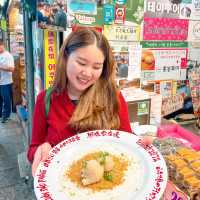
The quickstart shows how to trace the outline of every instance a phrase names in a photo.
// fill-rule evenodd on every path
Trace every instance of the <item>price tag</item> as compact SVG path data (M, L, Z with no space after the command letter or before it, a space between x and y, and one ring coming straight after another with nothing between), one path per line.
M189 197L177 188L172 182L168 181L163 197L163 200L189 200Z

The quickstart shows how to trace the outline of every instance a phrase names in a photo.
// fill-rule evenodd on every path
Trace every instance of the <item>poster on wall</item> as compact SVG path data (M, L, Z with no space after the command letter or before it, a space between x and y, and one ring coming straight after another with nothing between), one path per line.
M53 30L62 31L66 30L66 28L70 26L72 18L72 16L68 15L67 10L67 0L60 1L52 0L39 0L41 1L37 1L37 17L38 27L44 29L49 29Z
M107 39L113 41L139 41L140 37L140 26L131 26L113 25L105 25L104 28L104 32L103 32Z
M200 0L192 0L192 11L190 19L195 20L200 20Z
M65 0L61 1L53 0L41 0L37 2L37 19L39 28L62 31L66 30L67 27L71 27L75 24L83 25L98 26L102 26L105 24L111 24L118 23L116 24L135 25L139 25L143 22L144 4L144 0L133 0L120 1L86 0Z
M189 21L185 19L180 19L160 18L152 18L144 17L143 38L145 40L178 40L182 41L183 40L187 40L188 32L188 27Z
M183 19L190 19L192 18L192 14L194 11L193 7L192 0L188 0L187 2L182 2L180 5L180 18Z
M168 79L179 80L180 78L180 71L187 68L187 53L188 55L187 43L185 43L181 42L179 45L179 42L166 42L162 41L164 42L142 42L143 49L142 53L141 64L141 68L143 76L142 77L143 80L170 80ZM149 77L146 76L148 75Z
M189 23L189 28L188 37L188 41L195 41L200 42L200 21L194 21L190 20Z
M117 24L124 24L126 17L126 10L125 6L120 7L119 8L117 4L115 7L115 19L114 23Z
M180 4L180 18L182 19L199 20L200 20L200 0L182 0L182 2Z
M164 80L162 81L157 81L155 82L154 91L157 93L162 95L163 98L172 96L173 85L173 81L171 80Z
M123 51L117 52L115 51L113 52L114 56L117 66L117 78L120 79L127 79L128 77L129 60L129 52L127 51Z
M57 35L56 32L52 31L45 30L44 33L44 40L45 58L45 89L46 89L51 86L52 86L55 74L57 52L56 42Z
M131 81L136 78L140 78L140 67L141 59L140 61L141 55L141 51L142 47L141 47L140 43L136 42L117 42L111 41L110 44L113 51L114 56L117 66L117 79L120 80L122 79L127 81Z
M132 80L138 78L142 77L141 76L141 67L140 69L141 63L142 47L139 42L136 42L129 45L129 64L130 64L128 76L128 80Z

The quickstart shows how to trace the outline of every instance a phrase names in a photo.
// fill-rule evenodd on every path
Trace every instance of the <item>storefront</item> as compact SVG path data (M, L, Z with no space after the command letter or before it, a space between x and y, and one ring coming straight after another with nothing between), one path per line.
M156 0L98 1L75 1L69 0L61 1L39 0L37 4L36 20L28 21L31 28L32 61L23 55L28 48L24 49L24 43L28 37L23 35L27 28L22 19L28 20L22 16L19 3L11 3L8 10L9 26L10 50L19 59L15 69L20 71L16 79L20 82L17 94L21 94L20 105L27 107L30 116L32 112L35 99L39 92L51 86L54 78L58 53L63 41L71 31L75 31L80 26L94 28L103 33L109 41L113 52L117 67L116 82L126 100L133 131L138 135L148 135L156 138L153 143L161 153L165 160L168 170L168 180L166 189L163 193L163 200L175 199L180 200L185 200L189 199L196 200L200 199L200 162L200 141L199 131L200 105L200 18L199 9L200 1L166 1ZM182 127L182 123L186 127L193 124L195 128L193 133ZM159 191L153 191L147 200L153 199ZM71 143L68 139L66 143L62 143L62 147ZM146 148L147 153L151 154L150 149ZM161 181L157 181L157 190ZM29 63L29 68L24 67ZM26 51L25 55L30 56ZM162 174L158 169L157 173ZM23 11L27 11L23 6ZM27 75L27 69L30 70ZM27 86L27 77L29 81ZM31 134L31 128L28 133Z

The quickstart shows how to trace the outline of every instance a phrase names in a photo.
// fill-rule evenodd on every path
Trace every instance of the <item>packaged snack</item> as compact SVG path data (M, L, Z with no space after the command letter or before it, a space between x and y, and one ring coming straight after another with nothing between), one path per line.
M190 177L195 175L195 172L191 169L188 167L184 167L178 171L177 172L178 176L177 177L178 180L179 178L182 179L190 178Z
M176 153L182 157L188 155L195 153L196 152L188 148L183 148L185 147L178 149Z

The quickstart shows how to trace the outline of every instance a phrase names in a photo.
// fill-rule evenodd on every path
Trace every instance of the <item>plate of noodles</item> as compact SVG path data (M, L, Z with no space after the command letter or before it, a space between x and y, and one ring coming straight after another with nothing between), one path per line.
M85 200L89 199L96 200L120 200L124 199L129 200L143 200L160 199L165 189L168 177L166 164L162 156L156 148L152 145L145 146L138 136L126 132L114 130L95 130L78 134L61 142L51 150L47 159L41 162L37 169L34 180L34 188L36 196L38 200Z

